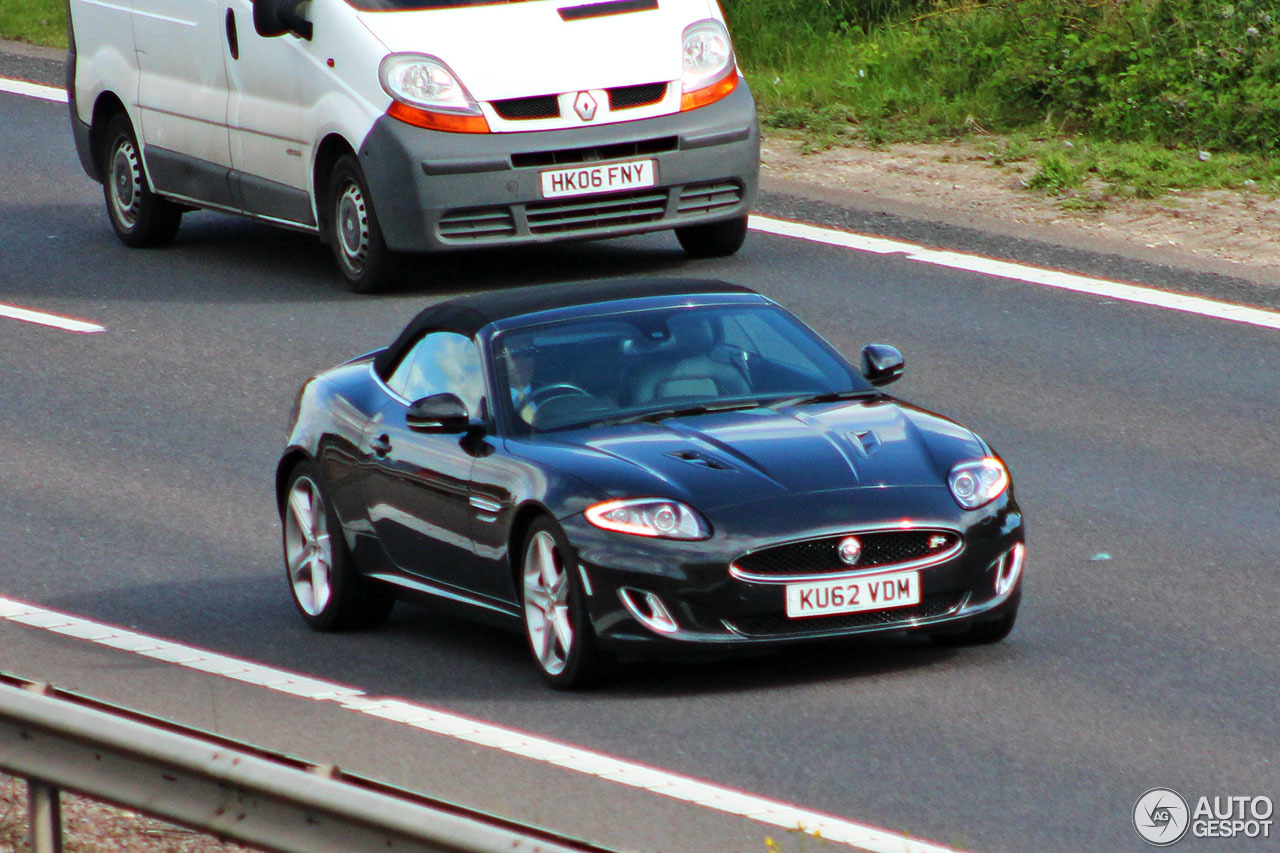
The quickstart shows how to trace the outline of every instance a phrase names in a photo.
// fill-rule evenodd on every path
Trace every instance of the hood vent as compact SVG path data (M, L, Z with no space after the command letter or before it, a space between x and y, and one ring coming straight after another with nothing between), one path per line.
M864 431L849 432L848 437L856 451L864 458L868 457L881 447L881 442L876 433L870 430Z
M654 10L658 8L658 0L614 0L610 2L605 2L566 7L562 7L557 10L562 20L569 21L643 11Z
M682 451L671 451L666 455L697 466L717 470L735 470L732 466L722 461L694 450L684 450Z

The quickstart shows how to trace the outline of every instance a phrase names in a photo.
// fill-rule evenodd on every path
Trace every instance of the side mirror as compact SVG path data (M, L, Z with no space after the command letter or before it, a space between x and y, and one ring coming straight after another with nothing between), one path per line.
M409 428L416 431L435 433L459 433L468 431L471 425L469 413L466 406L457 395L446 392L428 396L420 399L410 405L406 414L406 423Z
M874 386L882 386L895 381L903 375L905 368L905 360L899 350L892 346L880 344L869 344L862 349L862 374Z
M291 32L306 40L311 40L313 31L311 22L302 16L297 10L300 0L253 0L253 19L256 32L262 37L277 37Z

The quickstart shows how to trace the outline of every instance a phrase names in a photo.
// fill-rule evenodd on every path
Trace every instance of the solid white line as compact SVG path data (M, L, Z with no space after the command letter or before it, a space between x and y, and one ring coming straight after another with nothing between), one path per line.
M1262 327L1280 330L1280 313L1257 308L1051 269L952 251L933 249L920 245L761 216L751 215L750 224L752 230L876 254L900 254L912 261L967 271L1061 289Z
M76 333L96 333L106 331L105 327L90 322L6 304L0 302L0 316L35 324L57 328Z
M0 619L36 628L269 689L318 701L331 701L351 711L496 750L724 813L788 830L800 830L815 837L877 853L956 853L955 849L657 768L399 699L371 697L359 689L336 684L152 637L0 596Z
M0 91L54 102L67 103L69 99L66 90L60 87L53 87L24 81L5 78L0 78Z

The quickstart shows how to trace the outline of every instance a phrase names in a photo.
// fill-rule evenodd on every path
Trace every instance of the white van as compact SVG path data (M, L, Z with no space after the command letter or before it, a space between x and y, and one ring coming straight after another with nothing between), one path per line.
M622 235L671 228L692 256L730 255L740 247L757 184L759 137L753 100L739 72L717 0L186 0L70 0L68 79L73 129L82 166L103 187L109 218L120 239L130 246L162 246L175 239L183 212L198 207L230 212L317 234L331 245L346 282L355 291L375 290L390 274L396 254Z

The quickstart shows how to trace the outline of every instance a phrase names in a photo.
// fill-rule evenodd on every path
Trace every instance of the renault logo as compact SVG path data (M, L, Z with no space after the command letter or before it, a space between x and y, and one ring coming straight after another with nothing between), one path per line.
M597 104L594 98L587 92L579 92L576 97L574 103L574 109L578 116L584 121L590 121L594 118L597 108Z
M860 558L862 551L862 544L858 538L851 536L840 541L837 548L839 556L842 562L849 566L853 566L857 564Z

